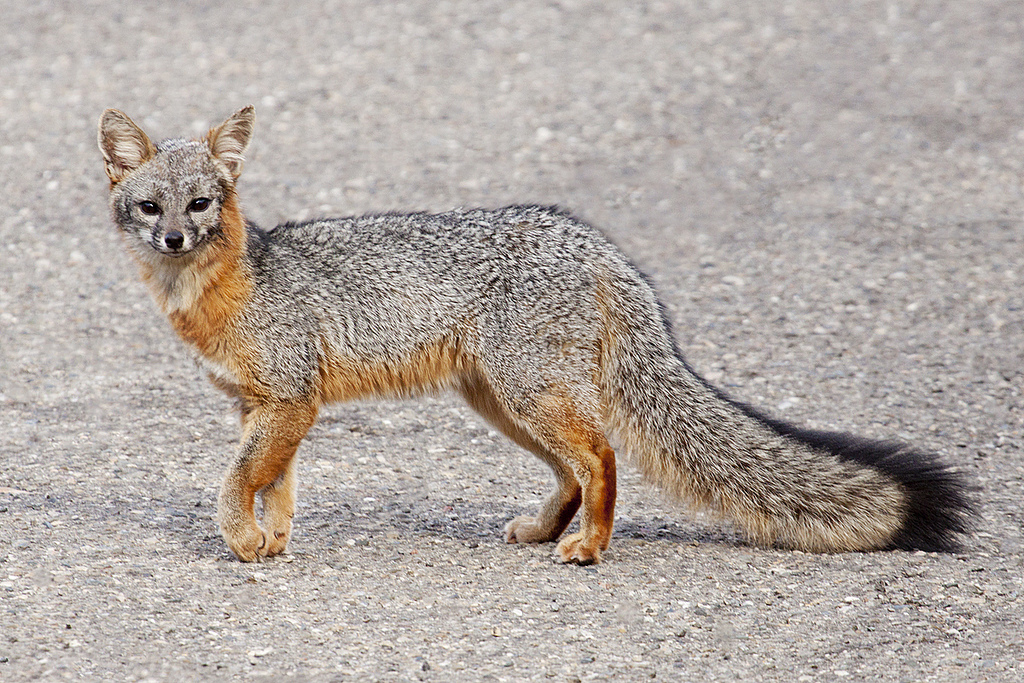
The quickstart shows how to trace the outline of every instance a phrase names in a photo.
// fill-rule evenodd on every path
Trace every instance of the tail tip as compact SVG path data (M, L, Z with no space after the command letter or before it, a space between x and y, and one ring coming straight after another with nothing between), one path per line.
M904 524L892 541L892 548L902 550L919 550L929 552L955 553L963 549L963 538L972 531L976 517L976 507L968 494L973 490L961 473L947 469L934 460L929 459L924 463L918 462L917 471L901 482L908 492L908 504Z

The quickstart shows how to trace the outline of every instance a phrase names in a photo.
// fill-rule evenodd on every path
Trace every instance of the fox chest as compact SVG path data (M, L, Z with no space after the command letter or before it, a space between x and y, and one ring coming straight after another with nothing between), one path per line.
M318 367L315 351L302 344L291 343L288 339L275 337L272 330L263 330L261 335L247 329L236 330L203 347L191 343L197 363L206 373L215 386L235 397L259 397L289 400L309 395Z
M223 359L214 358L197 351L193 354L199 367L206 372L212 382L217 386L228 393L234 395L240 394L243 384L241 374L235 364L227 362Z

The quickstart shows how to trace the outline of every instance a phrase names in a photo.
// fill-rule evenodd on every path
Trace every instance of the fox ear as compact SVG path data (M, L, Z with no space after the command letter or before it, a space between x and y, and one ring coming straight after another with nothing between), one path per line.
M210 130L206 139L214 156L224 163L234 178L238 178L242 171L244 159L243 154L249 143L252 135L255 121L255 109L250 105L239 110L219 126Z
M120 182L126 175L140 166L156 153L156 148L145 133L126 115L118 110L108 109L102 114L99 124L98 144L105 161L105 170L112 183Z

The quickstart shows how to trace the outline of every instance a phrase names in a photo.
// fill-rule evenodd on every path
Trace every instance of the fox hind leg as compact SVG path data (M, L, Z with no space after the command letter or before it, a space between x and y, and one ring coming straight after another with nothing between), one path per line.
M508 543L540 543L556 540L569 524L579 508L582 500L580 485L571 467L534 438L528 431L518 424L486 381L477 376L464 380L460 390L467 403L518 445L531 452L551 467L556 479L556 489L544 502L536 516L518 516L505 526L505 538Z
M575 410L572 401L554 396L543 423L539 425L540 437L550 450L572 469L581 488L581 508L580 531L562 538L555 550L556 557L564 563L592 564L600 562L600 552L608 547L613 529L616 494L616 470L615 455L597 421Z
M522 515L511 520L505 527L505 538L508 543L538 543L556 540L569 524L581 505L582 499L582 490L573 472L561 462L554 462L555 458L543 457L552 467L556 478L556 489L545 500L536 516Z
M570 469L574 475L580 494L580 531L562 538L554 551L560 562L587 565L600 562L600 552L608 548L613 527L616 492L616 472L615 455L596 419L581 411L573 400L561 395L545 395L538 401L537 412L529 416L531 431L536 434L536 438L558 462L560 467Z
M551 467L556 479L556 490L545 500L537 516L522 516L514 519L504 528L508 543L548 542L558 538L582 506L581 531L564 538L556 548L556 556L564 563L592 564L600 561L600 551L607 548L612 533L616 484L615 456L602 431L595 413L590 415L579 409L570 398L556 394L546 394L529 403L535 408L524 412L506 406L485 381L477 380L464 383L462 392L469 404L518 444L532 452Z

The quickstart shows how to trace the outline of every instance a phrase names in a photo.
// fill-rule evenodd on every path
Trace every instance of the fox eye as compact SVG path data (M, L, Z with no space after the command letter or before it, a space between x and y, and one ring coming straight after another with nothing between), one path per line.
M212 202L209 198L202 197L194 199L189 205L187 209L191 212L201 212L206 210Z
M157 215L161 213L160 207L155 203L151 201L143 201L138 204L140 209L144 214L149 215Z

